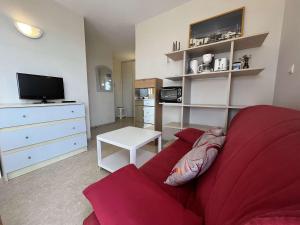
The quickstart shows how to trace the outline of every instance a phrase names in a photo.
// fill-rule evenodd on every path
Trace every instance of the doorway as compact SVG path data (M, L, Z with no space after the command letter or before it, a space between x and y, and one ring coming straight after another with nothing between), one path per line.
M134 117L134 91L135 71L135 60L131 60L129 61L125 61L121 62L121 68L122 88L122 99L126 117Z

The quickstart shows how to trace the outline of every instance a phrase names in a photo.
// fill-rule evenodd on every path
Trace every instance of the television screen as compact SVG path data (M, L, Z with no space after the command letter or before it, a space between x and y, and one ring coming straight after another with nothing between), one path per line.
M43 100L52 99L64 99L64 91L63 78L46 76L34 75L31 74L17 73L17 77L19 90L19 95L20 99L39 99Z

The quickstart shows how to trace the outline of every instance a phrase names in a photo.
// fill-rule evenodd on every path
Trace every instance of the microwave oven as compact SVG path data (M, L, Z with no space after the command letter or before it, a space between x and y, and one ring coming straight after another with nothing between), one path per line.
M178 86L173 86L169 87L165 87L161 88L160 95L160 102L171 103L181 103L182 101L182 87Z

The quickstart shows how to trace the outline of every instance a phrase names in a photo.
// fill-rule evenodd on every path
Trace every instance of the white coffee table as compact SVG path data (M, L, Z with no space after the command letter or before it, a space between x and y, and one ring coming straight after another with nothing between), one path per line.
M155 154L155 153L147 151L140 149L140 148L158 138L158 152L161 151L161 132L140 128L130 126L102 134L97 136L97 146L98 162L98 166L110 172L113 172L129 164L134 164L138 167L142 166L146 162L152 158ZM119 151L110 155L106 157L102 158L102 149L101 144L102 142L117 146L129 151L129 158L128 156L128 152L124 151Z

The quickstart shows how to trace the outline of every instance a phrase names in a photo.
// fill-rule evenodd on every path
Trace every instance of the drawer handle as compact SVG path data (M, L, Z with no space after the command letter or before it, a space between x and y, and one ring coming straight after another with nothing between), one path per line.
M74 110L72 110L71 113L74 113Z
M76 141L75 143L74 141L73 145L77 145Z
M26 118L26 115L22 115L23 118Z
M77 129L75 128L77 127L72 127L73 130Z
M25 139L29 139L29 136L26 136Z
M28 159L31 159L31 156L28 156Z

